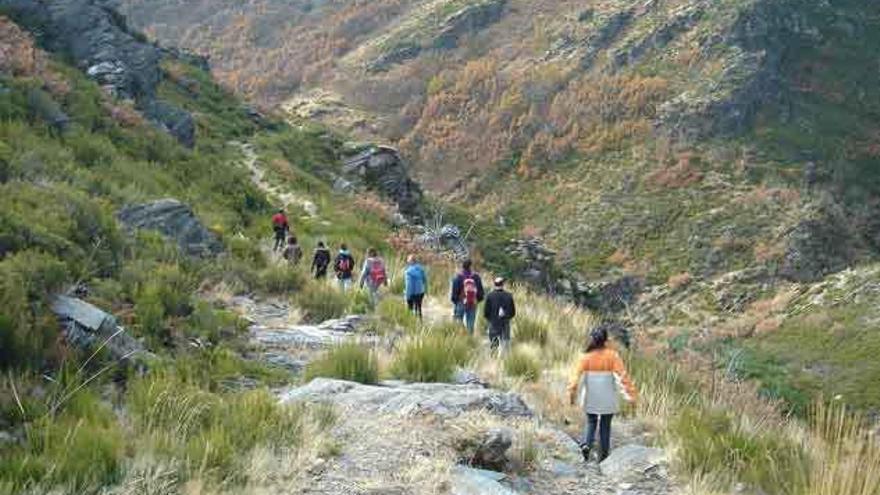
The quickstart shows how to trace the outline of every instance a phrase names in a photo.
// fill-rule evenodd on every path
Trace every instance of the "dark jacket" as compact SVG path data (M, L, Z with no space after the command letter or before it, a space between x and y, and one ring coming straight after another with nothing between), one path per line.
M480 276L475 272L461 272L453 278L450 300L453 304L457 304L461 302L462 298L463 284L465 279L469 277L473 278L477 286L477 302L483 302L485 295L483 285Z
M317 248L315 251L311 266L312 272L319 273L326 273L328 267L330 263L331 259L330 251L325 248Z
M355 260L353 256L347 251L340 250L336 257L334 261L334 270L336 273L338 279L344 280L353 278L353 272L355 265ZM339 269L341 261L345 259L351 260L350 261L348 270L344 271Z
M487 295L484 307L484 317L491 323L504 321L508 321L515 317L516 311L514 300L512 294L502 289L496 289ZM503 309L503 317L498 315Z

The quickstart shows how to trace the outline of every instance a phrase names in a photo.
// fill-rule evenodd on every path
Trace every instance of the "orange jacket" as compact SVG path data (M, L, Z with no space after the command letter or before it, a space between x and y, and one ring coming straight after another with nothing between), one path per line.
M609 413L617 411L605 409L616 409L616 392L620 392L627 401L634 401L637 396L637 392L627 373L622 359L616 350L609 348L602 348L583 354L572 370L567 389L570 401L573 403L583 378L587 388L587 394L585 405L587 412ZM600 410L591 411L591 404L596 405Z

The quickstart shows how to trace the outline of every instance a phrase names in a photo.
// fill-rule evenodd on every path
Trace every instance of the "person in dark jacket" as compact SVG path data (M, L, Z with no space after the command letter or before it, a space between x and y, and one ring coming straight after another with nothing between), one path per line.
M334 268L341 290L346 291L351 288L353 281L353 272L355 264L355 259L348 249L347 244L341 244L337 255L334 262Z
M316 279L322 279L326 277L331 258L330 251L325 246L324 242L319 242L315 251L310 269Z
M473 336L477 310L477 305L484 300L484 289L480 276L472 270L472 264L471 260L465 260L462 264L462 271L457 274L452 280L451 295L450 299L454 307L453 315L455 320L464 323L469 333Z
M505 280L500 277L495 279L494 284L494 289L486 298L483 314L486 319L489 323L489 332L490 346L493 351L497 349L500 344L504 351L508 350L510 346L511 331L510 330L510 321L516 316L516 310L514 300L512 294L504 290L504 286Z

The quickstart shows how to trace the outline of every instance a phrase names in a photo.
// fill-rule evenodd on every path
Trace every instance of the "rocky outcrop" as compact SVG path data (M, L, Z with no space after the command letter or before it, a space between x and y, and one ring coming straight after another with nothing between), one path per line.
M195 126L191 115L183 110L158 99L157 88L163 76L160 64L163 58L171 54L149 43L139 35L130 31L121 16L114 10L98 0L0 0L0 9L31 31L48 50L66 55L91 78L116 97L135 101L139 110L154 123L187 146L194 146Z
M739 12L735 20L724 33L705 34L701 44L703 54L723 60L724 66L720 74L713 82L702 87L694 87L663 104L658 111L657 124L662 133L683 140L693 140L718 135L737 135L749 129L759 109L767 105L779 105L785 100L783 65L791 50L802 44L815 44L821 40L817 30L810 26L796 0L777 1L759 0ZM827 4L823 7L816 1L817 8L831 8Z
M443 18L437 23L429 16L424 26L420 26L394 34L404 40L392 43L392 47L385 50L367 65L367 69L372 72L379 72L388 70L391 66L418 57L424 50L451 50L458 46L460 38L479 31L499 21L503 15L506 0L479 0L464 3L462 7Z
M636 444L629 444L614 449L609 456L600 465L601 473L617 482L636 482L654 474L665 477L664 473L653 473L663 469L665 464L665 454L663 450Z
M118 218L128 229L140 229L155 230L176 241L182 251L191 256L206 257L215 256L223 251L223 247L219 239L202 224L189 206L175 199L168 198L141 204L126 206L117 213Z
M626 44L622 47L615 50L611 58L613 68L617 69L635 63L651 50L663 48L680 34L689 30L695 26L702 16L705 5L701 3L693 5L685 5L668 20L655 29L647 36Z
M556 253L545 246L543 240L537 237L531 237L524 239L512 239L506 252L522 267L518 276L532 285L556 293L555 261Z
M844 269L857 259L853 244L853 237L847 230L844 223L815 220L807 220L798 224L787 237L787 245L779 273L785 279L800 282L814 282L820 280L827 275Z
M288 325L267 327L259 324L251 325L252 342L269 348L292 349L306 349L317 350L332 347L350 341L356 340L365 345L378 345L379 339L374 335L366 335L357 333L358 328L365 322L365 317L358 315L352 315L341 319L328 320L318 325Z
M456 416L468 411L485 410L501 417L530 417L533 413L517 394L474 386L433 383L420 383L384 382L379 385L367 385L335 379L317 378L306 385L285 391L280 394L281 403L302 402L325 402L356 410L361 414L392 414L403 416L426 414L434 414L440 416Z
M516 492L504 486L499 482L507 477L504 473L480 469L476 469L464 466L456 466L452 474L452 488L451 493L454 495L514 495Z
M388 146L372 145L354 147L351 153L344 160L343 170L346 180L351 183L349 187L359 186L376 191L396 204L400 212L411 219L419 219L422 215L421 210L423 194L421 187L410 176L407 167L397 150Z
M61 295L55 298L51 307L61 323L65 340L72 346L90 352L100 348L106 349L114 360L127 362L132 361L137 361L146 354L142 345L124 330L117 322L114 316L80 299Z

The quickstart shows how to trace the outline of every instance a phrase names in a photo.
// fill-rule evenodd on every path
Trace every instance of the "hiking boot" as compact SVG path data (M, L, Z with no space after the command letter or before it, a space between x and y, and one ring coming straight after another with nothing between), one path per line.
M590 460L591 451L591 447L585 444L580 444L579 446L585 462L589 462Z

